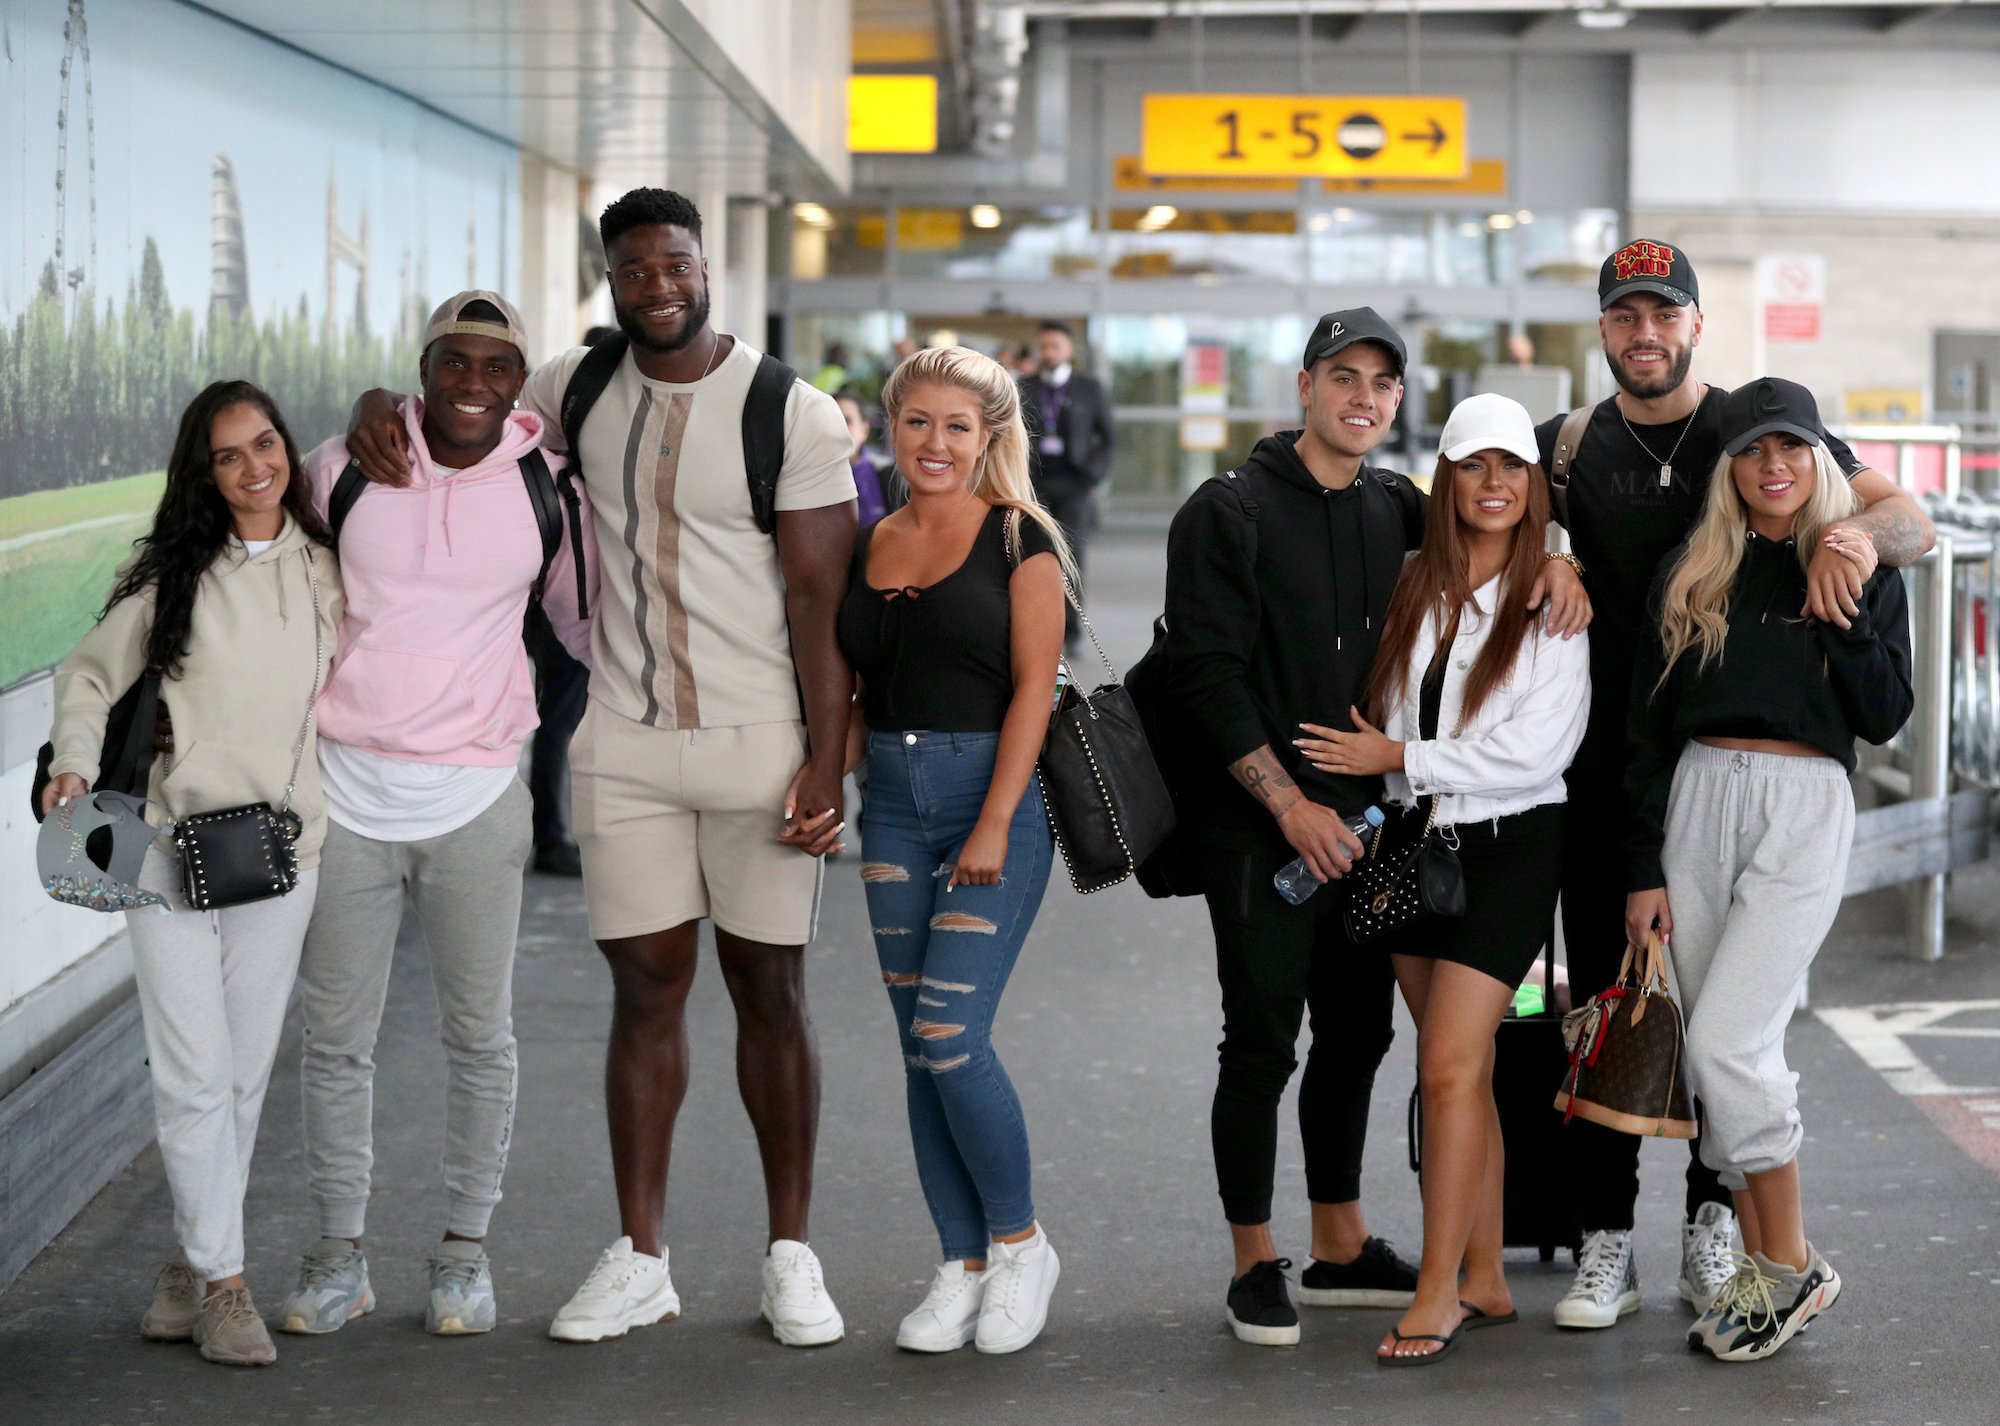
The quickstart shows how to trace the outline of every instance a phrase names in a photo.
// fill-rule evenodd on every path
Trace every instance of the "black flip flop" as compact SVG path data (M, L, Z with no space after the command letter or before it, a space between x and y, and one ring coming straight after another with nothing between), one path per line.
M1499 1314L1491 1314L1464 1300L1459 1301L1465 1313L1460 1325L1462 1330L1472 1330L1509 1324L1519 1321L1518 1309Z
M1377 1355L1377 1366L1395 1368L1424 1366L1434 1363L1449 1354L1456 1345L1463 1329L1457 1330L1447 1336L1435 1334L1403 1334L1395 1328L1391 1328L1391 1335L1398 1342L1430 1341L1442 1343L1438 1350L1426 1354L1410 1356L1386 1355Z

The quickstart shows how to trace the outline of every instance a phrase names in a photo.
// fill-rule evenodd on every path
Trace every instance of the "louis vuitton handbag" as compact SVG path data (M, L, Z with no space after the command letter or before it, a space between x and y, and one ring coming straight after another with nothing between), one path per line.
M1553 1103L1568 1119L1578 1116L1616 1130L1641 1136L1693 1139L1698 1131L1685 1062L1685 1028L1682 1014L1666 983L1666 951L1655 933L1644 947L1628 946L1616 982L1564 1017L1564 1035L1570 1051L1569 1069Z

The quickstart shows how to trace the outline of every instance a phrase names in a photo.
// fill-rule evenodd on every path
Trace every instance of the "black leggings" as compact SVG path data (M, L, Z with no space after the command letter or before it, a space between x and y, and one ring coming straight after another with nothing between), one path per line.
M1318 1204L1358 1200L1367 1122L1375 1073L1392 1040L1393 973L1386 953L1352 947L1341 928L1339 883L1324 887L1300 908L1289 905L1272 886L1272 875L1296 855L1273 828L1268 836L1203 839L1204 892L1215 934L1225 1024L1210 1126L1218 1184L1227 1220L1253 1226L1271 1219L1279 1102L1296 1065L1296 1037L1309 1010L1312 1037L1298 1104L1309 1200Z
M1620 789L1621 769L1614 764L1589 767L1581 754L1568 773L1568 829L1565 837L1561 911L1571 990L1576 1005L1613 983L1623 956L1626 871L1622 831L1630 821ZM1584 1230L1629 1230L1634 1227L1641 1139L1579 1118L1567 1126L1569 1167ZM1699 1139L1691 1141L1684 1208L1690 1221L1703 1202L1731 1205L1732 1197L1715 1172L1702 1162Z

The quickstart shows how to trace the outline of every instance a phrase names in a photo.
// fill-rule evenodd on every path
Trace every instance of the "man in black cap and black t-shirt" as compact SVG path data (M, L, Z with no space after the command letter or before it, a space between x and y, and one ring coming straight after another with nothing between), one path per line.
M1702 329L1697 279L1685 254L1672 244L1638 239L1619 248L1602 266L1599 283L1601 341L1619 392L1593 409L1562 474L1557 473L1565 417L1538 428L1543 468L1551 474L1555 516L1568 530L1595 616L1590 628L1592 703L1585 741L1569 771L1562 914L1570 980L1578 1000L1612 983L1624 949L1625 843L1631 820L1624 792L1627 716L1648 591L1660 564L1696 524L1721 453L1720 416L1727 392L1698 382L1690 366ZM1577 1187L1585 1240L1576 1281L1554 1311L1558 1326L1607 1328L1639 1306L1632 1233L1638 1186L1639 1138L1578 1120L1569 1127L1570 1179ZM1729 1278L1736 1226L1731 1196L1699 1158L1697 1141L1688 1171L1680 1295L1701 1312ZM1872 539L1882 564L1908 565L1930 548L1935 533L1914 500L1831 436L1827 446L1866 508L1827 535L1851 532ZM1852 563L1823 548L1809 566L1809 607L1791 612L1846 625L1862 589Z
M1425 499L1406 477L1364 463L1390 432L1401 399L1406 350L1395 330L1366 307L1323 316L1305 348L1298 388L1306 429L1265 437L1240 468L1202 484L1176 515L1168 541L1166 684L1175 711L1190 728L1202 779L1190 789L1206 899L1215 934L1225 1022L1211 1127L1218 1182L1236 1253L1226 1316L1237 1338L1258 1345L1296 1344L1300 1329L1270 1228L1280 1098L1294 1068L1297 1034L1309 1009L1313 1036L1298 1104L1312 1219L1312 1261L1300 1278L1307 1305L1400 1307L1412 1300L1416 1270L1367 1231L1358 1197L1372 1080L1392 1037L1393 974L1387 956L1355 956L1344 936L1336 893L1291 906L1272 885L1273 873L1302 856L1320 881L1341 877L1362 845L1341 823L1382 796L1381 779L1324 775L1305 763L1293 745L1305 720L1352 732L1349 709L1360 700L1404 555L1421 541ZM1549 596L1551 622L1574 631L1589 619L1573 572L1553 563L1535 597Z

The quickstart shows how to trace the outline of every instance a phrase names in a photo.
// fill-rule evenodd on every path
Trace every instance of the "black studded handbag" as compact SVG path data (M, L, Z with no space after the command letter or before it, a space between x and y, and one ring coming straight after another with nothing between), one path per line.
M291 806L324 670L320 604L311 550L307 550L308 574L312 595L316 671L287 786L280 807L261 802L183 817L172 825L173 841L181 860L183 894L190 908L210 912L283 895L295 888L299 875L296 846L303 825Z
M1063 682L1053 709L1038 768L1053 836L1076 890L1086 894L1109 888L1131 877L1171 833L1176 823L1171 795L1156 763L1133 700L1101 646L1073 588L1065 576L1065 594L1106 669L1110 681L1087 693L1073 679ZM1005 520L1010 564L1019 564L1019 511L1010 510Z
M1466 897L1463 873L1450 830L1436 828L1437 800L1434 796L1420 832L1411 840L1401 829L1416 823L1412 812L1376 829L1366 856L1347 877L1347 898L1342 912L1349 941L1362 946L1390 933L1432 916L1456 917L1465 913Z

